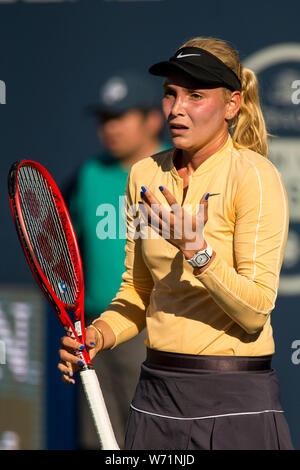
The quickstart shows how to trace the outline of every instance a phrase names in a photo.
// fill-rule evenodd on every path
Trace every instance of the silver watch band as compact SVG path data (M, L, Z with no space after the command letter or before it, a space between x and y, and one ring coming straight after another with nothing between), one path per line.
M196 253L191 259L187 259L187 261L191 266L195 267L199 267L199 268L204 266L212 259L213 250L208 243L206 247L206 248Z

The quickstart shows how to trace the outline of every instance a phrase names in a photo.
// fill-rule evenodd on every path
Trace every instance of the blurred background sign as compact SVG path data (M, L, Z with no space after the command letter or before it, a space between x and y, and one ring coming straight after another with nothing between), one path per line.
M42 449L45 445L45 327L45 303L37 289L31 288L22 288L18 286L5 286L0 286L0 338L5 345L5 363L0 366L0 449L14 450L19 449Z

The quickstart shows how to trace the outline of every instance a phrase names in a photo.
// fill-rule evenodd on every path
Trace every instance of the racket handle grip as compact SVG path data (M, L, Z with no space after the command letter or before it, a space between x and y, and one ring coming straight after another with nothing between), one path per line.
M119 447L117 443L106 407L100 385L96 373L94 369L87 369L80 371L80 375L82 383L89 405L92 414L96 429L101 445L102 450L119 450Z

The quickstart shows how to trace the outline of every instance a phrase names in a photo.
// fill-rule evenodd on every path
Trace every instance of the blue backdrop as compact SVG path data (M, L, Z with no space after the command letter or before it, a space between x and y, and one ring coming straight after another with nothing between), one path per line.
M152 63L170 56L181 43L194 36L216 36L230 41L239 51L242 60L256 70L261 81L261 95L270 131L278 136L271 143L271 158L282 173L288 192L291 211L291 231L282 276L282 286L273 315L273 325L277 347L274 363L281 381L282 397L290 425L295 446L300 449L299 398L300 326L299 309L300 287L300 146L300 105L292 101L293 84L300 76L299 1L250 2L230 1L201 2L197 0L127 0L26 0L0 0L0 158L1 188L0 206L2 217L0 283L11 284L32 284L32 278L17 242L9 210L6 186L7 171L13 161L25 158L36 160L45 165L61 187L83 160L97 151L98 147L94 124L83 112L85 105L97 102L100 84L113 73L124 68L134 67L146 71ZM76 446L76 437L72 429L72 420L65 420L64 429L58 441L53 430L62 429L60 409L68 403L70 412L75 402L66 399L66 392L70 398L73 392L58 385L56 338L63 334L53 314L48 329L49 336L48 385L48 448L71 448ZM157 86L162 82L157 78Z

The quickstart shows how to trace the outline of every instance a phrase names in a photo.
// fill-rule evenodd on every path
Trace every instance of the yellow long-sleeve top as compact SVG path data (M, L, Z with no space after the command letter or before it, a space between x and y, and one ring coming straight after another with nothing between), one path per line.
M120 290L101 317L112 329L116 336L116 345L133 337L147 326L146 345L152 349L189 354L253 356L268 355L274 353L274 345L270 314L274 307L279 283L279 277L288 231L288 203L285 189L280 174L268 159L248 149L236 149L229 135L226 144L217 152L204 161L190 177L189 184L183 206L192 205L195 209L204 193L221 193L208 199L208 219L204 231L205 239L216 253L215 259L201 274L195 275L192 267L187 263L182 252L162 237L147 239L127 234L125 270ZM137 206L140 199L141 186L147 186L162 204L167 203L159 189L160 185L166 187L175 197L178 202L183 201L183 181L173 164L174 148L134 163L129 175L126 192L128 206ZM128 224L133 223L134 216L128 213Z

